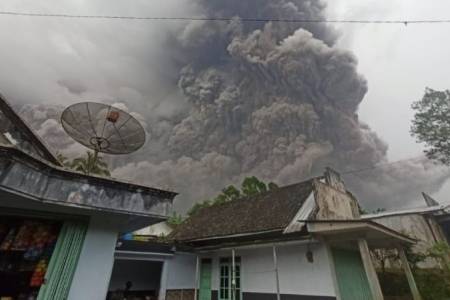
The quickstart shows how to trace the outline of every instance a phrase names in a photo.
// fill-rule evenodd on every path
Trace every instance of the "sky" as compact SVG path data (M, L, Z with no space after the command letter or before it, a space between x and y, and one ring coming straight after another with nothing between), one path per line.
M3 71L0 75L0 91L14 103L56 103L66 105L79 101L76 95L77 90L90 100L99 99L126 100L135 109L151 109L161 115L173 113L179 93L169 86L163 86L172 75L171 69L173 53L163 46L169 32L184 25L178 22L165 22L102 20L52 19L11 16L0 16L0 39L3 43L0 58L0 65ZM368 124L389 145L388 158L392 161L418 156L422 153L423 146L416 143L409 133L412 116L411 103L420 99L426 86L436 89L450 89L450 55L450 43L447 38L450 32L450 24L399 25L349 24L335 24L340 34L338 46L352 51L359 62L358 70L368 81L369 90L359 109L359 118ZM193 14L195 8L188 0L136 0L131 2L124 0L63 0L57 1L1 0L0 10L98 15L188 16ZM364 19L368 20L389 19L446 19L450 6L449 0L418 1L412 0L329 0L327 12L330 19ZM450 190L448 182L435 197L444 201Z
M401 25L338 25L341 35L339 45L352 51L357 57L359 61L359 70L368 80L369 90L360 107L359 113L360 119L369 124L389 145L388 156L391 161L417 156L422 153L423 145L416 143L415 139L408 134L413 114L411 107L412 102L420 99L423 95L425 87L441 90L450 88L450 67L450 55L450 41L446 38L450 33L450 24L434 24L420 25L408 24L407 26ZM448 11L450 11L450 2L443 0L422 1L410 0L367 0L363 1L353 0L335 0L329 2L328 11L330 18L349 19L407 19L411 20L430 19L448 19ZM442 201L446 201L450 192L450 184L448 183L434 196Z
M449 79L450 69L445 67L450 64L450 43L445 38L450 32L450 24L417 25L411 24L408 25L338 25L341 35L340 46L350 49L357 57L359 61L359 70L367 78L369 85L369 91L360 108L360 118L371 126L389 145L389 158L395 160L416 156L423 150L409 135L410 120L414 117L410 107L412 102L420 99L426 86L435 89L450 89ZM360 1L352 0L329 1L328 11L331 18L348 19L365 19L369 20L380 19L408 19L412 20L427 19L447 19L450 6L450 2L443 0L424 1L396 0Z

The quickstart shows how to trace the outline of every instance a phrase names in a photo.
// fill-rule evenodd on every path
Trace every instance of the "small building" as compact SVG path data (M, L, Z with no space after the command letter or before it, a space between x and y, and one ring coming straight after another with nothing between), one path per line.
M428 252L435 244L443 242L448 242L450 237L450 206L446 205L442 205L427 194L423 193L426 206L402 210L389 211L378 213L363 215L362 219L372 221L407 235L416 240L416 244L412 248L413 252L424 254ZM431 268L438 267L436 261L431 259L427 259L418 263L418 267L425 268Z
M170 253L160 256L151 251L124 251L124 246L116 248L116 259L162 261L158 299L175 300L213 300L316 299L320 300L337 299L384 299L369 249L398 249L406 262L403 249L415 243L414 239L373 221L360 219L358 202L346 189L338 174L328 168L324 176L280 188L252 197L227 202L202 209L176 228L169 237L174 243ZM411 271L407 262L404 266L415 299L420 299Z
M22 120L0 95L0 299L78 300L82 299L97 300L105 300L113 267L116 242L119 234L133 231L165 220L171 212L172 202L176 193L101 177L84 175L65 169L45 145Z

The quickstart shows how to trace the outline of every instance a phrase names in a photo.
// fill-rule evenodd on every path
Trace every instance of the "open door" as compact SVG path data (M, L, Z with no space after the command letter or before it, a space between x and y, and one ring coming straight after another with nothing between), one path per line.
M201 259L200 279L199 296L199 300L211 300L211 287L212 265L212 260L210 259Z
M336 276L341 300L372 300L373 298L371 292L369 283L359 251L343 249L332 248L333 257L335 266Z

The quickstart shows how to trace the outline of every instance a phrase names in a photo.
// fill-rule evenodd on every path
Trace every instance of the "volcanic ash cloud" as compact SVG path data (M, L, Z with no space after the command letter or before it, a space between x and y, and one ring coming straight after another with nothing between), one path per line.
M386 161L387 146L369 127L358 120L357 109L367 91L367 82L357 71L357 61L353 54L335 46L337 35L332 28L320 23L244 22L239 18L282 19L323 19L325 6L319 1L293 0L245 0L198 0L199 15L214 18L234 18L229 22L192 21L169 38L168 43L179 73L178 87L184 96L183 111L163 118L144 112L152 138L143 151L132 157L134 161L127 164L116 162L115 176L151 185L169 186L182 194L178 202L181 209L187 209L193 202L206 199L228 184L237 183L249 174L283 184L292 183L322 172L325 166L330 165L340 170L359 169ZM397 207L403 205L423 189L436 190L448 175L448 171L431 166L423 160L372 173L363 173L360 177L346 176L349 186L361 196L361 201L371 207ZM47 124L42 131L52 132L52 124ZM412 180L411 169L416 173Z

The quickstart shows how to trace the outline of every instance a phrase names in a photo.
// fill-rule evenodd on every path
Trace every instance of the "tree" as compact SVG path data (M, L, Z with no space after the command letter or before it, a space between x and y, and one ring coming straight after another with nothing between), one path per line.
M251 196L259 194L267 191L267 185L254 176L250 177L248 177L243 180L241 187L242 191L245 196Z
M57 153L57 160L64 166L69 167L69 162L67 157L61 153Z
M175 212L173 212L172 216L169 217L166 222L173 227L177 227L179 225L183 222L183 217Z
M426 156L430 159L436 160L446 165L450 165L450 90L441 91L437 91L426 87L425 93L422 99L412 104L412 108L416 111L412 122L411 131L412 136L416 137L417 141L426 144L427 148L425 151Z
M278 185L272 182L267 184L263 182L254 176L244 178L240 190L233 185L230 185L222 190L220 194L215 197L211 200L195 203L192 208L188 212L188 216L191 216L195 214L203 208L236 200L240 198L253 196L258 194L278 188Z
M86 174L94 174L104 176L110 176L110 172L108 168L108 164L104 161L102 157L96 155L90 151L86 151L86 156L82 157L75 158L70 162L65 163L65 165L74 170Z

